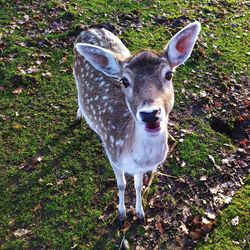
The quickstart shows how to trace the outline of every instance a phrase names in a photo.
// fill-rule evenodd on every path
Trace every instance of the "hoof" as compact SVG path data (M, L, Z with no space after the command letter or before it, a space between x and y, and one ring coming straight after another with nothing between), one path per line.
M120 229L123 229L125 226L126 219L126 215L124 214L120 214L119 212L118 219L118 224Z
M119 222L122 222L126 220L126 214L124 213L120 213L119 212L118 217Z
M146 224L146 220L144 214L138 213L136 213L137 221L141 224Z

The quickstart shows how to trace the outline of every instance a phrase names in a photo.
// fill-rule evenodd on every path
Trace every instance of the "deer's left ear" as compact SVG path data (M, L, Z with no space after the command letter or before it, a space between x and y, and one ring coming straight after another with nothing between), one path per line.
M201 24L197 21L188 25L183 29L173 36L166 47L165 46L164 52L168 59L171 67L173 69L184 63L190 56L199 33L201 29Z

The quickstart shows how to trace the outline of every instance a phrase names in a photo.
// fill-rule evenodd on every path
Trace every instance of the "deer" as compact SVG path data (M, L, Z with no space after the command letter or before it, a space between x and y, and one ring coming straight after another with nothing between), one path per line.
M100 137L108 159L113 169L116 179L118 190L118 217L120 222L126 220L125 195L126 182L125 174L132 175L134 179L134 185L136 196L135 212L138 219L146 219L142 203L142 197L143 175L148 172L153 172L165 161L169 150L168 141L168 124L169 114L174 104L174 90L172 82L173 75L177 67L183 64L190 56L201 28L200 22L196 21L189 24L173 36L161 52L156 52L152 50L143 50L132 54L118 37L104 28L91 28L81 32L74 44L74 61L73 72L76 83L78 102L77 119L84 118L91 129Z

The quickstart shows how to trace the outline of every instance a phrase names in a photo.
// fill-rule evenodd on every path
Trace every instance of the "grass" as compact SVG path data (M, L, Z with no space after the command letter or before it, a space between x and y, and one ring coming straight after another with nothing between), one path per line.
M180 176L181 175L189 175L195 178L199 177L203 175L210 175L213 171L215 163L209 158L213 157L219 165L220 156L217 154L226 144L233 153L235 150L230 140L225 135L219 134L212 130L205 124L197 120L193 119L190 123L194 124L193 125L192 131L189 132L182 138L183 142L181 142L178 148L181 161L181 163L175 158L169 159L169 167L174 175ZM184 124L183 128L191 126L187 124L186 127Z
M247 8L242 2L224 1L222 6L211 3L204 4L197 1L134 1L130 0L116 1L71 1L64 3L57 0L42 2L20 0L16 4L1 0L0 5L0 83L4 90L0 92L0 104L1 108L0 123L0 243L1 249L37 249L41 248L52 249L92 249L97 247L95 242L104 243L107 249L115 249L115 240L105 241L102 237L109 229L108 225L112 223L116 212L115 207L106 219L101 219L108 204L117 199L116 194L114 175L96 135L90 131L85 123L76 124L76 90L71 68L73 57L73 43L72 34L76 34L80 27L92 24L111 23L122 33L121 38L131 51L147 48L162 49L173 34L183 25L181 24L167 28L162 25L157 25L155 18L159 16L165 17L170 22L185 15L188 20L201 19L203 29L194 54L184 67L180 68L175 77L176 95L176 109L190 102L181 91L184 87L188 92L199 91L194 85L214 84L206 70L209 64L216 64L216 69L213 73L219 77L223 74L234 74L237 79L246 72L248 60L247 50L249 43L249 33L245 32L247 25ZM194 177L211 173L212 165L206 161L209 153L219 161L216 151L222 148L224 143L230 143L229 139L211 130L205 121L194 121L198 129L185 137L184 141L178 148L182 160L187 164L184 169L178 168L174 160L170 161L169 166L176 175L190 174ZM246 211L246 205L238 200L247 201L247 186L235 197L235 202L224 211L216 229L212 234L211 243L205 243L204 249L212 249L213 242L223 245L233 236L236 242L244 238L245 230L236 235L230 226L229 220L240 212ZM205 49L205 59L198 56L197 48ZM26 229L30 231L20 236L15 235L18 229ZM239 227L248 223L241 214ZM222 52L221 56L215 55L214 44ZM31 165L37 155L41 157L41 161ZM138 235L145 233L143 228L138 228ZM185 85L183 81L192 81L191 85ZM23 164L28 164L28 169L22 168ZM191 151L194 157L189 157ZM235 38L236 31L239 37Z
M202 244L196 249L205 250L213 249L220 250L225 249L225 246L227 246L227 249L249 249L250 226L249 223L250 218L249 213L250 206L249 199L245 199L250 196L250 179L248 178L244 188L240 189L235 196L231 205L222 211L221 215L217 222L216 228L211 234L207 242ZM232 225L232 220L238 216L239 218L239 223L236 225Z

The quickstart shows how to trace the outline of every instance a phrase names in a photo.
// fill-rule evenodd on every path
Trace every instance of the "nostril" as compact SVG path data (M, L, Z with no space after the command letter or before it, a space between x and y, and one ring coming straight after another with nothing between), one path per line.
M154 123L159 119L158 115L160 114L160 110L155 110L151 112L140 112L140 115L143 122L150 123Z
M152 112L155 116L160 114L161 113L161 109L157 110L152 111Z

